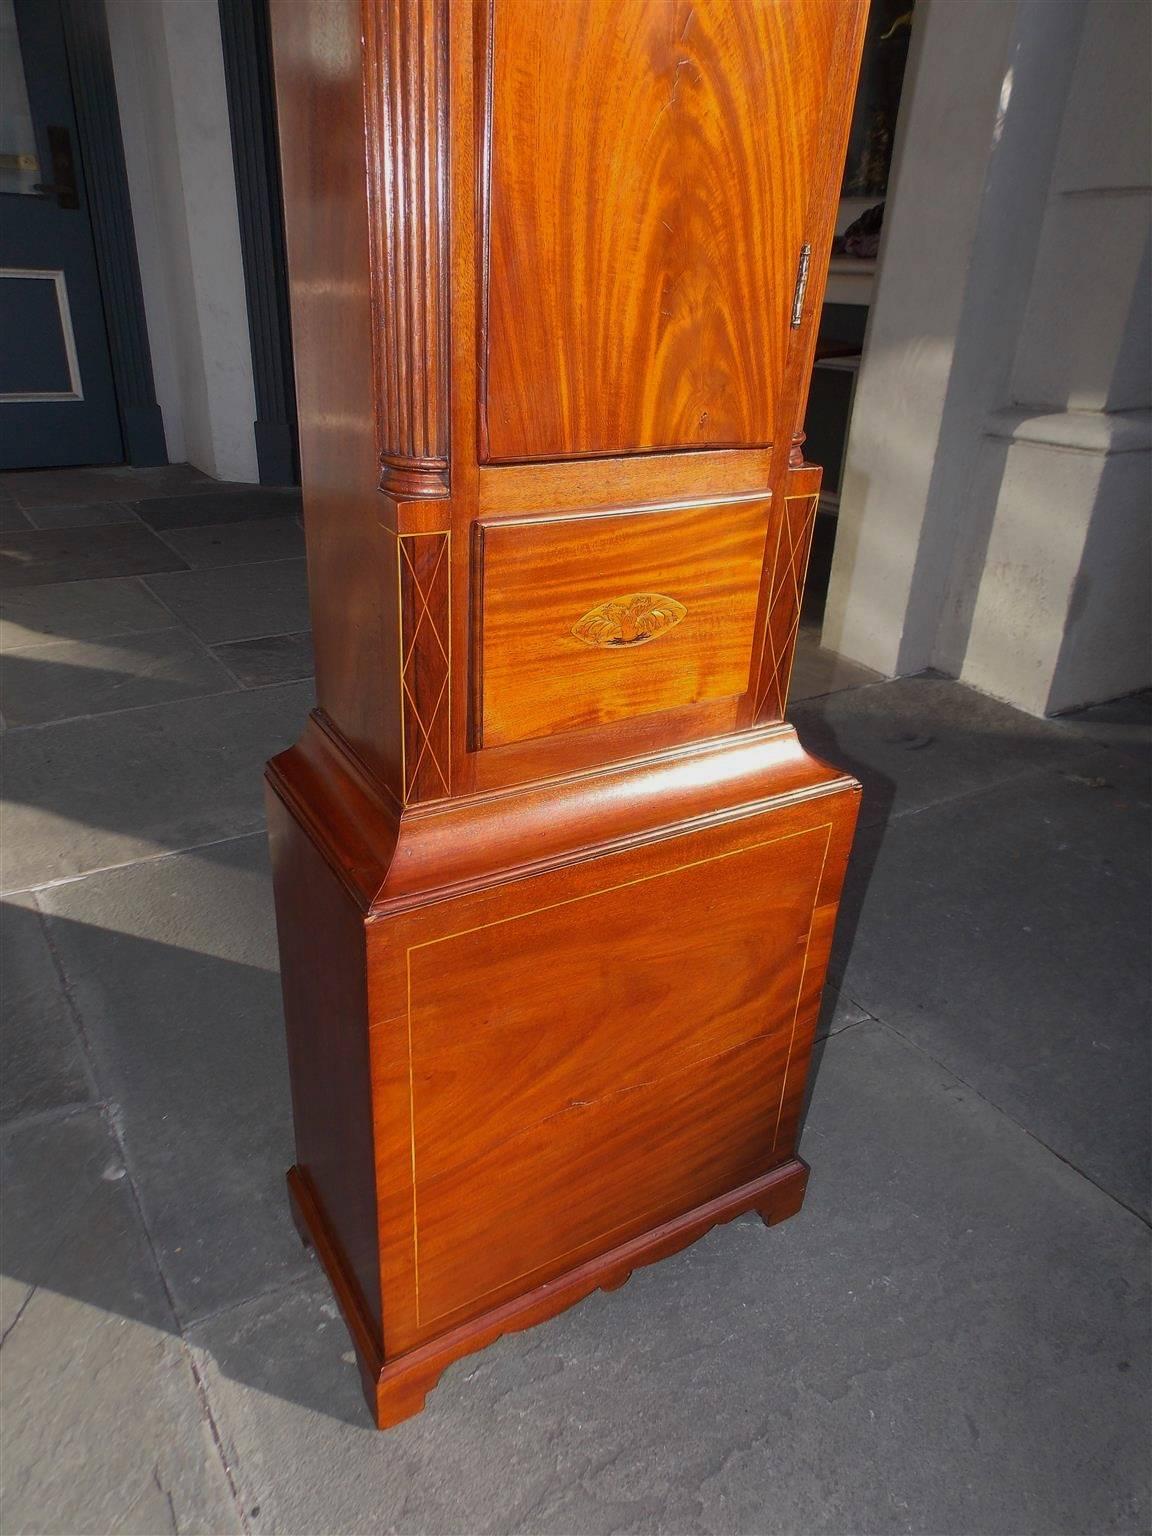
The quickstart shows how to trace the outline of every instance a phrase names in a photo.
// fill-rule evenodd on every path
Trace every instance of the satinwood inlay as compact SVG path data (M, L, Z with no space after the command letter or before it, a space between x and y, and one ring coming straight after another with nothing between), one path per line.
M449 564L450 536L446 533L401 535L397 542L402 651L401 680L404 707L402 748L404 804L448 796L451 791L450 744L450 691L451 649L449 603Z
M778 523L775 550L768 576L768 612L764 630L760 669L755 688L756 716L762 720L782 719L787 698L801 611L803 588L818 502L817 495L785 496L783 514Z
M657 639L683 620L687 612L686 606L674 599L656 594L638 594L602 603L581 617L573 627L572 633L586 644L595 647L621 647L642 645Z

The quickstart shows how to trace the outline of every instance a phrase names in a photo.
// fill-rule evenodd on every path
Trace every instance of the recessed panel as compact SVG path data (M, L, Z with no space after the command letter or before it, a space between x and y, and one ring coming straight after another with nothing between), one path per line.
M822 97L839 0L490 0L486 139L482 155L484 366L481 388L483 456L495 461L614 454L661 449L761 445L772 441L806 212L808 187L823 110Z
M712 857L688 854L668 870L413 948L408 958L414 1199L422 1324L475 1304L491 1304L503 1287L533 1279L762 1173L771 1165L783 1079L803 979L809 933L828 841L828 826L821 826Z
M476 745L489 746L583 728L741 694L747 689L757 595L763 566L769 498L732 503L479 523L476 535L474 601L477 625Z
M66 283L62 270L0 269L0 401L15 401L79 400L81 394Z

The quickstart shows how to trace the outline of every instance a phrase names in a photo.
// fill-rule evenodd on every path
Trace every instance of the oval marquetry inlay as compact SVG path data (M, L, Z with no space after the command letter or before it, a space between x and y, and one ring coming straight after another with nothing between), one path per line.
M657 594L637 594L604 602L583 615L573 627L572 634L592 647L624 647L645 644L660 637L681 622L687 611L684 605L674 599Z

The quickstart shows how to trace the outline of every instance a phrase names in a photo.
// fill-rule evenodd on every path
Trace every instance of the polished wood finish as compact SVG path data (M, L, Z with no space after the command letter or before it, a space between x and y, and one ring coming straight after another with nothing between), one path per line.
M397 550L382 534L376 420L364 135L365 107L359 5L345 0L284 1L273 6L273 39L295 363L300 450L317 695L351 751L398 802L402 800L401 704L400 667L394 656L398 616Z
M494 460L621 454L657 449L768 444L774 440L797 265L805 239L806 183L841 0L733 4L731 0L594 0L557 4L544 0L490 0L486 45L483 348L481 437L483 456Z
M298 745L268 765L269 808L297 1145L290 1187L295 1217L326 1268L351 1332L370 1404L381 1426L415 1412L447 1363L507 1331L538 1321L749 1208L774 1222L799 1208L807 1172L795 1152L807 1067L857 801L854 781L808 756L783 718L819 480L799 435L865 8L862 0L272 0L319 705Z
M381 1325L380 1268L375 1234L373 1113L368 1038L364 1027L367 1005L367 980L363 959L363 925L357 905L333 879L321 848L314 840L300 836L279 797L267 796L269 833L278 917L282 932L307 925L308 945L282 945L280 960L283 991L290 1000L289 1023L308 1020L308 1026L289 1028L287 1037L298 1162L308 1169L315 1202L324 1209L326 1222L340 1234L349 1287L355 1291L358 1310L378 1333ZM322 1033L309 1025L319 1017L325 1022Z
M399 588L401 682L403 691L403 719L402 748L404 801L434 799L451 794L451 593L450 533L406 533L397 536L397 569Z
M562 879L540 881L516 901L474 901L463 928L422 940L407 949L406 1061L410 1091L420 1330L469 1317L601 1250L753 1179L771 1166L778 1121L748 1084L781 1085L805 976L807 943L832 829L819 808L789 818L803 830L743 825L675 840L642 860L616 854L584 869L581 893L561 895Z
M506 521L480 520L474 524L476 588L472 600L477 619L474 658L478 687L475 744L489 746L642 716L702 701L739 697L748 689L753 630L770 504L762 497L719 504L609 510Z
M380 0L363 8L366 135L371 248L372 336L375 367L376 430L382 489L406 497L440 496L448 489L448 214L446 199L448 117L446 0Z
M694 500L705 486L713 498L763 493L770 482L773 458L771 449L655 454L612 460L608 466L597 460L518 465L480 466L478 477L478 511L495 515L537 514L542 506L555 511L587 508L605 500L606 486L619 506Z
M774 529L774 544L766 563L767 577L761 591L762 606L756 630L759 641L751 692L754 719L761 722L782 719L786 703L800 619L804 584L819 498L819 475L802 469L789 472Z

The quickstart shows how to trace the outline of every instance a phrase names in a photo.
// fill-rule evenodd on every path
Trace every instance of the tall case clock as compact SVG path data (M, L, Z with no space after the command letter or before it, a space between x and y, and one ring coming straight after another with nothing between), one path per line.
M268 798L297 1152L288 1185L299 1228L324 1265L352 1336L371 1410L382 1427L417 1412L448 1362L536 1322L752 1209L769 1225L799 1210L808 1170L795 1151L812 1039L859 794L854 780L808 755L783 717L821 472L803 460L801 427L865 18L862 0L272 0L318 704L299 744L268 764Z

